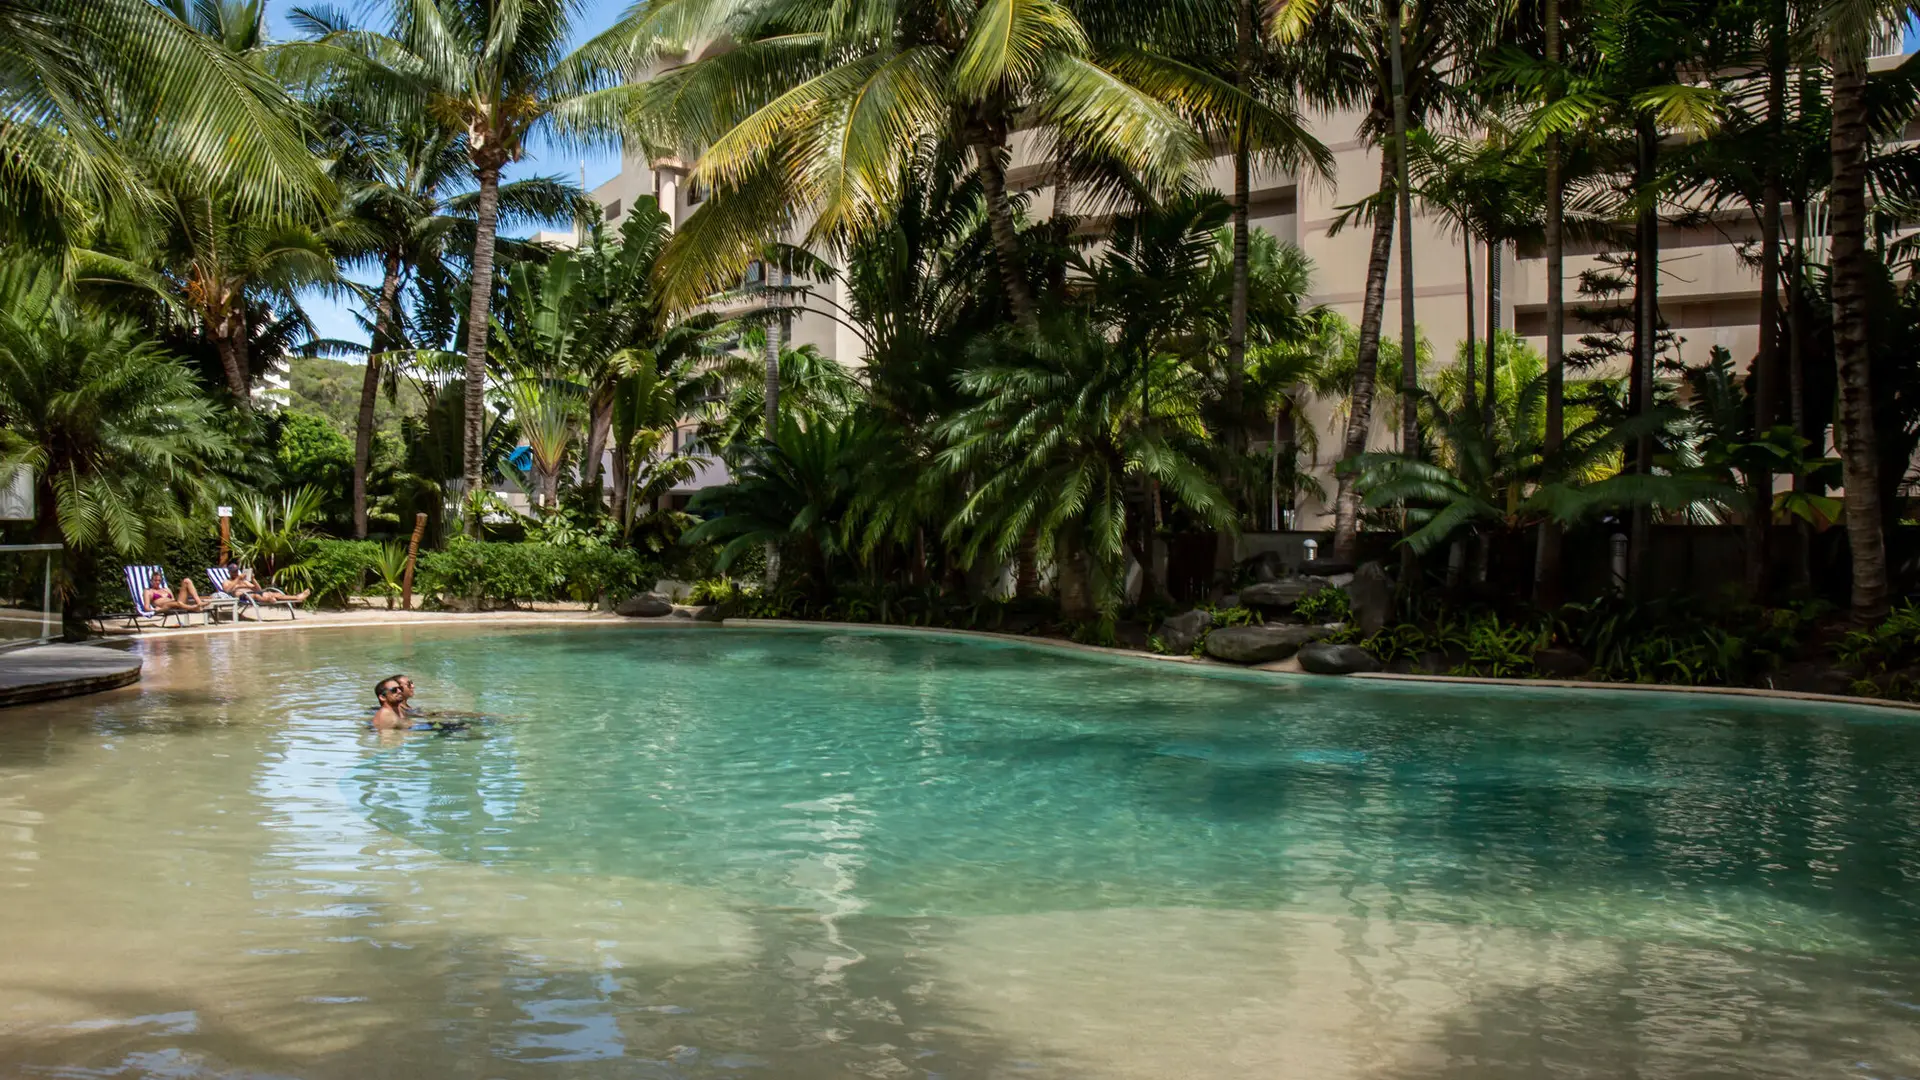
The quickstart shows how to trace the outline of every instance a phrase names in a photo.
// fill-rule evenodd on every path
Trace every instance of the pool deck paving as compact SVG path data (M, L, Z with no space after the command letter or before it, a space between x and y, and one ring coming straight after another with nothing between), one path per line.
M0 653L0 707L98 692L126 686L139 680L143 663L141 657L122 649L92 645L54 643L20 648Z

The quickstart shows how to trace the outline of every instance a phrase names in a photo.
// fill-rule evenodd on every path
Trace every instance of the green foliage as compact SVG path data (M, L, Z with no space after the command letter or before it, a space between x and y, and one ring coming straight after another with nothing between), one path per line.
M1568 604L1549 614L1510 618L1492 610L1434 611L1415 621L1392 625L1367 638L1352 627L1329 640L1360 645L1387 667L1413 668L1439 661L1451 675L1522 678L1537 674L1535 655L1549 646L1569 647L1589 659L1593 666L1583 678L1598 681L1700 685L1753 685L1798 655L1810 625L1827 612L1824 605L1726 612L1716 619L1689 608L1664 604L1635 605L1613 597L1588 604Z
M235 508L232 550L235 557L255 570L261 583L290 588L308 582L307 570L304 564L316 541L314 526L319 516L324 496L320 489L309 486L284 494L275 502L252 495L241 499Z
M482 606L513 605L555 601L598 602L603 597L613 603L649 587L659 576L659 564L635 552L601 546L559 547L542 543L512 543L481 541L456 536L443 551L421 553L416 572L416 592L441 602L478 600Z
M381 545L371 541L317 539L311 543L302 564L305 583L312 591L307 604L313 606L344 606L349 598L360 593L379 554Z
M1835 650L1837 659L1860 672L1854 688L1859 692L1908 700L1920 700L1920 631L1920 607L1909 601L1895 608L1884 621L1874 626L1848 633Z
M282 486L287 490L313 486L331 501L343 496L350 486L353 466L353 444L328 419L317 415L290 410L280 413L275 458Z
M42 534L61 538L71 551L96 550L132 557L150 554L156 541L182 534L192 513L209 511L219 488L219 469L235 457L235 443L219 428L219 411L210 405L187 369L132 322L80 303L59 285L55 271L20 259L0 269L0 471L25 464L42 477Z
M1346 590L1337 587L1328 586L1302 598L1295 604L1294 613L1306 622L1323 624L1346 621L1350 613L1350 601Z

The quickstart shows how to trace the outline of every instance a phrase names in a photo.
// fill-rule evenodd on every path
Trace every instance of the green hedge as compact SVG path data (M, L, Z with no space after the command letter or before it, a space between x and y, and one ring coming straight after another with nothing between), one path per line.
M478 597L484 606L539 601L594 601L604 595L614 602L650 587L659 575L659 563L632 551L600 547L566 548L537 543L487 542L455 537L443 551L420 553L416 576L416 593L444 600Z
M309 606L345 606L349 598L364 591L381 544L373 541L357 540L318 540L302 564L312 594L309 599Z
M649 588L661 575L658 561L633 551L601 547L565 548L536 543L485 542L456 537L443 551L420 551L414 585L416 601L464 600L476 594L488 606L536 601L597 601L604 593L613 603ZM374 541L316 539L302 567L312 590L309 606L344 606L350 597L362 594L377 578L372 569L382 544ZM203 593L209 589L205 571L217 555L217 539L170 541L159 559L172 583L190 574ZM94 588L105 610L124 610L129 602L120 574L123 560L109 559L97 564Z

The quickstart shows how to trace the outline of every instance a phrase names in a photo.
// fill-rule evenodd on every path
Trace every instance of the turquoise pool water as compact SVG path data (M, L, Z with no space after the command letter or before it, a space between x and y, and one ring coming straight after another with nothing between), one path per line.
M0 734L0 776L55 789L105 739L119 769L134 749L166 764L127 783L173 783L193 809L140 842L127 822L75 826L97 860L121 845L176 846L231 869L244 913L228 917L268 950L381 949L373 991L319 994L409 1018L413 1075L620 1075L927 1076L1920 1076L1920 722L1890 711L1627 693L1519 692L1207 673L952 637L766 629L668 632L594 630L499 633L309 632L291 661L244 637L206 646L247 689L210 700L178 686L100 706L45 745ZM371 683L392 668L413 673L423 706L481 710L497 719L460 734L378 740L357 726ZM200 1069L288 1067L297 1075L349 1075L348 1058L250 1058L229 1046L195 1059L196 1031L142 1036ZM480 934L485 941L434 954L409 934ZM0 987L0 1053L7 1047L9 993L23 1015L22 989ZM475 1017L476 979L504 1000ZM252 762L234 773L207 758L218 751Z

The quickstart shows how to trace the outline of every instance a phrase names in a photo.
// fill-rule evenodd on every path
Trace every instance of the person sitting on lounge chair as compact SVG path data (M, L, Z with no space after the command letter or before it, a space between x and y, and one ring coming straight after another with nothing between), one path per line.
M144 595L146 606L157 615L195 613L203 612L207 606L198 593L192 581L182 578L182 594L177 597L173 591L166 587L163 576L156 571L151 577Z
M302 603L310 594L310 590L304 590L296 594L289 594L275 587L259 585L251 569L243 566L237 560L227 563L228 579L221 585L222 591L239 598L250 596L258 602L277 603Z

